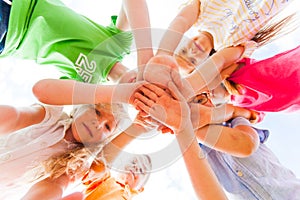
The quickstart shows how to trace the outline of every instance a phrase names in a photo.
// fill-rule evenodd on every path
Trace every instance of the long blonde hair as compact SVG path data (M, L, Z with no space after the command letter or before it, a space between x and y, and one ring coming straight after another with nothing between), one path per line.
M88 144L74 143L73 148L67 151L62 154L55 156L53 156L46 160L41 163L43 167L43 171L40 177L49 177L55 179L65 174L72 178L77 176L77 174L83 175L84 172L81 170L88 170L91 164L91 161L97 161L98 159L102 162L103 158L101 152L104 146L112 140L122 132L118 126L112 134L99 144L94 145ZM124 120L128 117L127 112L126 113L122 104L112 103L114 104L98 104L96 105L106 110L113 111L117 113L116 117L120 120ZM74 111L70 112L76 112L76 107Z

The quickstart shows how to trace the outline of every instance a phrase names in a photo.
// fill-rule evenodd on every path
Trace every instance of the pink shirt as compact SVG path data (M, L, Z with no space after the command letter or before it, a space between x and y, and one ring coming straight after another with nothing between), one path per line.
M41 123L30 126L7 135L0 138L0 199L2 200L6 198L11 199L13 198L7 196L7 192L15 191L18 188L25 184L28 186L29 181L38 175L39 170L35 168L39 163L56 154L59 154L65 151L69 148L68 142L64 140L65 132L70 126L71 120L67 114L63 112L63 107L45 106L46 114L44 119Z
M300 97L299 93L300 89L300 45L295 48L285 51L274 56L263 60L257 61L253 59L246 58L241 62L245 62L245 66L232 73L229 79L245 87L244 94L240 95L232 96L232 100L235 105L259 111L271 112L286 111L293 111L300 110Z

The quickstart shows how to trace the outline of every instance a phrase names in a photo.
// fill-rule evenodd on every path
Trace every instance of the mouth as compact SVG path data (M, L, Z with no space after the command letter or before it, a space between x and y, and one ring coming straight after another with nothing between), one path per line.
M204 53L204 52L203 48L194 41L193 42L194 44L197 48L199 50Z
M93 137L93 135L91 131L85 123L82 123L85 128L91 137Z

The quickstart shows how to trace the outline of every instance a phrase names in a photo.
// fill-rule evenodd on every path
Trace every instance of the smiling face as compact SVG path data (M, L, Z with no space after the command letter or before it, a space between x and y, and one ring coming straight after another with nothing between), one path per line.
M73 121L71 127L73 135L76 141L83 143L98 143L102 141L109 136L110 136L115 129L117 124L111 111L110 106L106 105L107 106L93 105L86 105L78 107L73 116Z
M193 71L196 66L200 65L203 61L207 59L213 47L212 44L211 38L207 36L208 35L201 32L200 34L192 39L181 48L176 56L176 60L181 68L187 73L189 73Z

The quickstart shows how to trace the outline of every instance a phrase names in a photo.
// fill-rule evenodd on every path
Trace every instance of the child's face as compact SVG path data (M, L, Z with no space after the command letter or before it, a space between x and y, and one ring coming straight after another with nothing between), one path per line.
M151 165L148 160L146 163L142 162L143 159L135 157L135 158L132 159L130 163L127 163L124 167L123 172L119 173L117 179L121 182L125 184L129 185L130 188L138 191L142 191L143 189L143 187L147 180L149 176L149 172L147 172L147 168L149 170L151 166L148 165ZM143 155L139 155L142 156L143 158Z
M225 88L220 84L219 86L214 89L209 93L205 93L205 92L198 95L193 99L193 103L198 103L206 106L213 107L214 107L227 103L228 101L229 94Z
M79 107L73 115L73 122L71 126L73 135L75 139L79 142L84 143L98 143L112 134L112 133L116 127L116 123L113 115L110 109L104 108L97 105L86 105Z
M181 68L187 73L191 73L193 71L196 66L200 65L203 61L207 59L212 48L211 43L211 42L207 36L203 34L199 34L199 35L195 37L179 50L178 55L176 55L176 60Z

